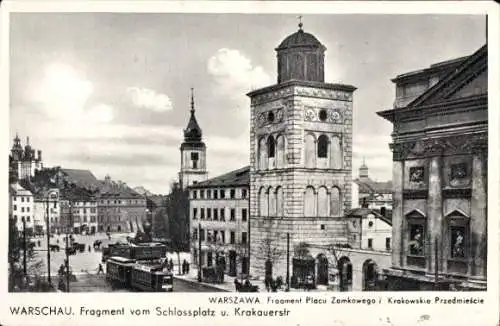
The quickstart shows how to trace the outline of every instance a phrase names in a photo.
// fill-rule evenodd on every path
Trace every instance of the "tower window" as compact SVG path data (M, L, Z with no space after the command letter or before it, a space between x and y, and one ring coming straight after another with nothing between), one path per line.
M274 122L275 118L275 116L273 112L271 111L269 111L267 115L267 121L270 123Z
M328 139L326 135L322 135L318 137L317 154L318 158L327 158L328 156Z
M198 167L199 153L195 152L192 152L191 155L192 167L193 169L197 169Z
M322 109L321 111L320 109L319 116L320 121L326 121L327 117L327 113L326 110Z
M268 138L267 142L268 156L270 158L274 158L275 156L275 141L273 136L271 134Z

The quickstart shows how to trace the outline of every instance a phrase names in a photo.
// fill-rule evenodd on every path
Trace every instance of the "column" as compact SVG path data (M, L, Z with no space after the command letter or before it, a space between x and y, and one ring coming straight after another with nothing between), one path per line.
M472 276L481 279L486 279L486 261L487 239L487 199L485 179L487 168L485 165L483 153L478 149L473 153L472 166L472 185L471 208L470 232L471 238L470 244L471 246L470 254L472 258L471 272Z
M405 234L403 216L403 169L404 161L393 161L393 201L392 224L392 267L402 267L406 266L404 257L405 253L405 249L403 247L403 238Z
M433 156L430 158L428 171L429 177L427 207L427 232L428 236L426 236L427 244L426 261L427 273L434 274L438 262L438 267L441 271L442 244L443 231L442 228L443 219L442 206L442 194L441 161L441 156ZM437 251L438 261L436 262L436 249Z

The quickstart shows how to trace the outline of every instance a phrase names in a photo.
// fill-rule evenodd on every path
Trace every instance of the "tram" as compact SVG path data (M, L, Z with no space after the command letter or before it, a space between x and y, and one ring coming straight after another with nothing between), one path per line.
M122 257L130 259L140 260L151 259L157 259L165 257L167 250L167 246L160 243L156 243L150 242L152 243L130 244L111 244L106 248L103 249L102 256L102 262L104 263L110 257Z
M119 257L110 257L106 263L106 278L108 282L125 288L148 292L173 292L173 274L170 272L163 271L163 265L158 261L139 261L117 256Z

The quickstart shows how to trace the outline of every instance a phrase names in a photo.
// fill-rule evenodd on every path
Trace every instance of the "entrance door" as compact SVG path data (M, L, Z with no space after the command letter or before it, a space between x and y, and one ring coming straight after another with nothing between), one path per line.
M236 266L237 266L236 257L236 252L232 250L230 251L229 252L229 276L235 277L237 275L237 271Z
M272 261L268 260L265 263L265 274L266 278L272 278L273 273L272 268L273 270L273 265Z
M317 269L318 271L317 284L326 285L328 285L328 259L322 254L318 256L317 261Z

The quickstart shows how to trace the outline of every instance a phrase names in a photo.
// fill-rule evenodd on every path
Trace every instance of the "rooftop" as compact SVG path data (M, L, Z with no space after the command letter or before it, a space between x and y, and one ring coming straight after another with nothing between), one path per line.
M99 185L99 181L93 174L90 170L74 169L61 169L61 172L67 177L70 182L74 183L79 186L87 188L97 187Z
M362 193L392 193L393 189L392 181L388 181L382 182L374 181L368 178L369 179L355 179L354 181L359 187L359 192Z
M213 178L192 185L190 188L196 188L217 187L240 186L249 186L249 175L250 169L249 165L244 167Z

